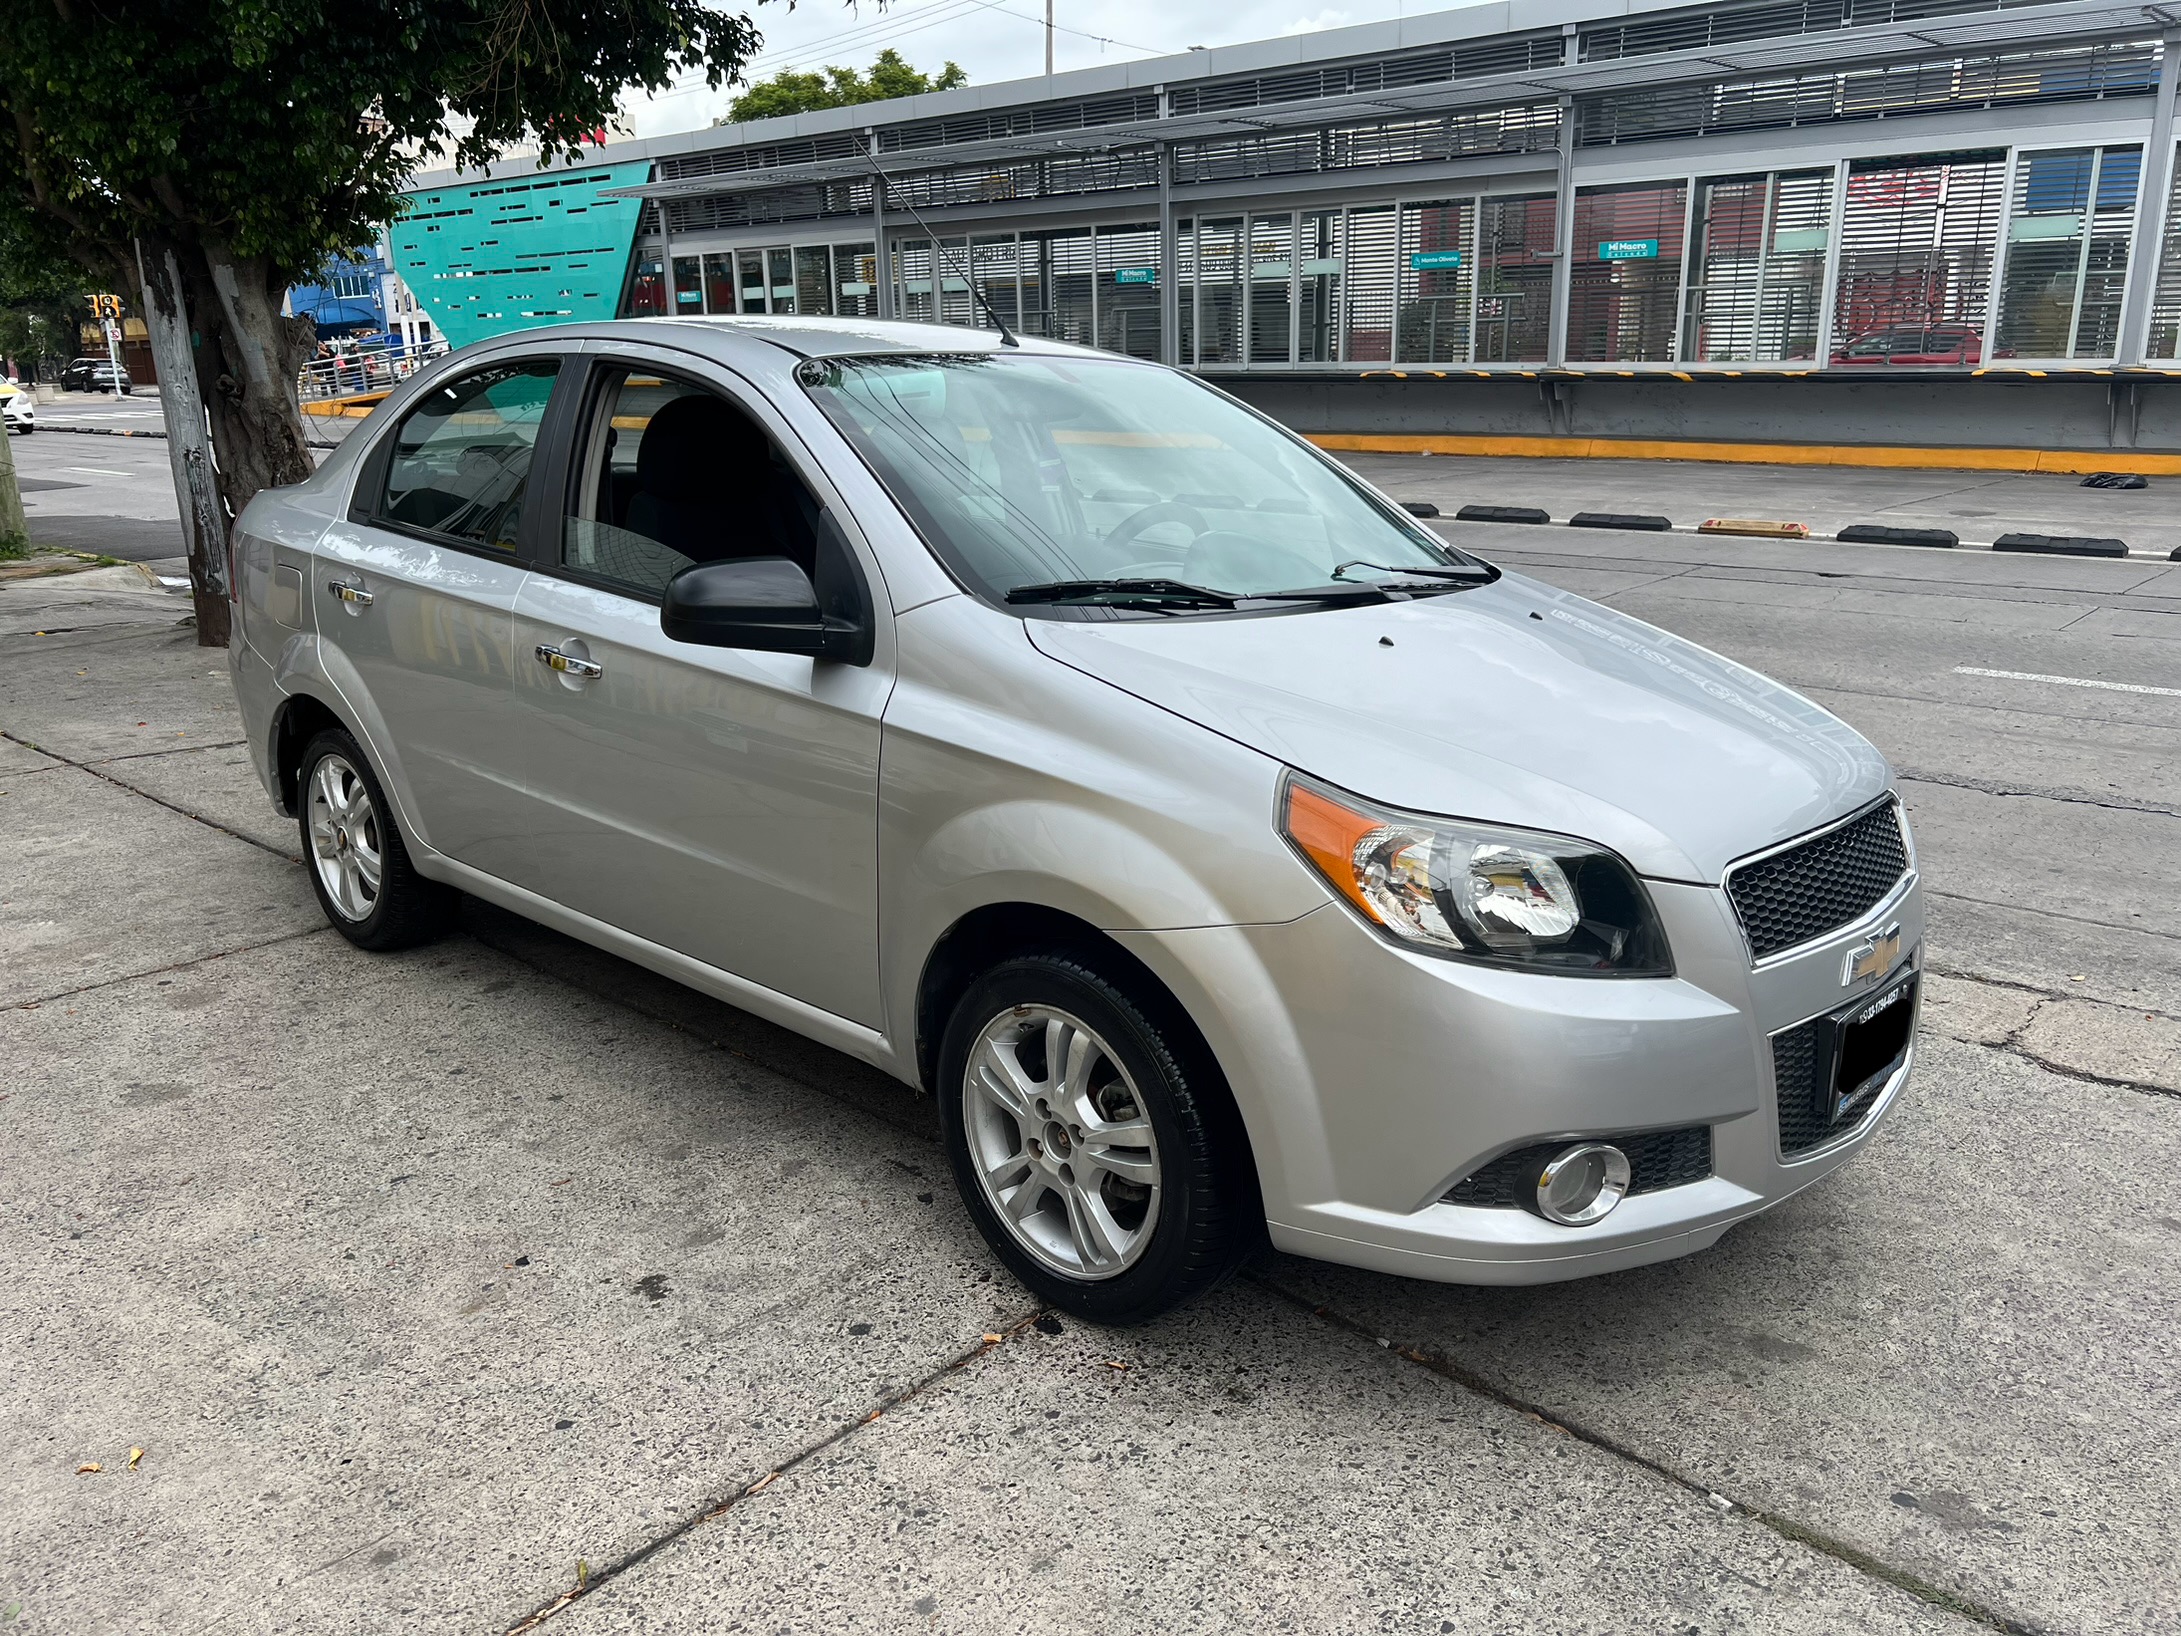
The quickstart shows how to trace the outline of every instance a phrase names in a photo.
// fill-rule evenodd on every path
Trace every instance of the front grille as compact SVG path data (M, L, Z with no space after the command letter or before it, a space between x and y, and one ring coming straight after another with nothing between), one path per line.
M1862 815L1802 844L1734 869L1727 878L1727 890L1755 958L1759 959L1809 941L1853 921L1884 900L1908 869L1908 858L1895 802L1890 799Z
M1599 1137L1620 1148L1631 1164L1630 1194L1656 1191L1705 1179L1713 1173L1711 1127L1701 1125L1624 1137ZM1551 1157L1574 1143L1574 1138L1524 1147L1500 1156L1459 1182L1444 1195L1444 1202L1485 1208L1527 1208L1534 1205L1539 1174Z

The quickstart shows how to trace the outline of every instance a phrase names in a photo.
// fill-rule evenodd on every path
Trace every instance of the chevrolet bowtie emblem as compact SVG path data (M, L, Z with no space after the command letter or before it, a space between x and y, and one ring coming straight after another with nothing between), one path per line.
M1901 928L1896 925L1882 932L1875 933L1848 951L1843 965L1842 985L1850 988L1862 981L1882 976L1892 968L1899 956L1901 944Z

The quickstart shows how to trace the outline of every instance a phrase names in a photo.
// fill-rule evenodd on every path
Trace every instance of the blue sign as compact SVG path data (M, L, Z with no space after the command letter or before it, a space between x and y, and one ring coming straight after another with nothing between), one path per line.
M1412 252L1408 258L1411 271L1449 270L1457 268L1462 264L1462 253L1456 249Z
M1116 269L1113 276L1115 285L1154 285L1157 279L1157 267L1133 267Z
M1659 255L1659 242L1655 239L1641 240L1619 240L1601 241L1598 245L1598 259L1602 261L1641 259L1656 259Z

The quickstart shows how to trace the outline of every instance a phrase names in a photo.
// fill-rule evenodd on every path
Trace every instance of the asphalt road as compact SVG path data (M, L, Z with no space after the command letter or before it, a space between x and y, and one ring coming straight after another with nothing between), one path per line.
M163 424L158 401L139 394L123 399L72 394L63 402L38 406L39 431L9 439L33 543L147 562L180 557L183 549L166 442L163 438L94 436L62 429L84 423L158 430Z
M281 821L243 764L221 658L191 645L178 599L46 580L0 588L0 1250L12 1274L0 1291L0 1606L34 1631L512 1631L545 1612L568 1630L1306 1631L2168 1633L2181 1623L2181 1550L2170 1517L2181 1466L2181 1210L2171 1198L2181 1082L2181 566L1449 524L1449 534L1517 570L1604 600L1789 680L1870 733L1900 769L1931 894L1930 996L1918 1079L1859 1162L1689 1260L1588 1282L1512 1291L1433 1287L1271 1256L1188 1313L1124 1334L1050 1322L994 1270L951 1196L925 1105L852 1063L511 917L475 909L457 937L398 958L359 956L323 929ZM1712 470L1359 461L1400 493L1441 503L1503 498L1512 475L1589 505L1636 479L1703 509ZM1809 474L1776 474L1769 496L1828 499ZM2016 504L2063 509L2057 481Z

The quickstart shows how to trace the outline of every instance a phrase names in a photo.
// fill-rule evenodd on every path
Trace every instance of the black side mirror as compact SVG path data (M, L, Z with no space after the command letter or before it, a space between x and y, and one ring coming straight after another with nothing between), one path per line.
M822 660L854 664L870 663L873 632L868 619L826 613L809 576L791 559L776 556L726 560L692 565L676 574L665 588L660 624L665 635L677 641L728 648L807 655Z

